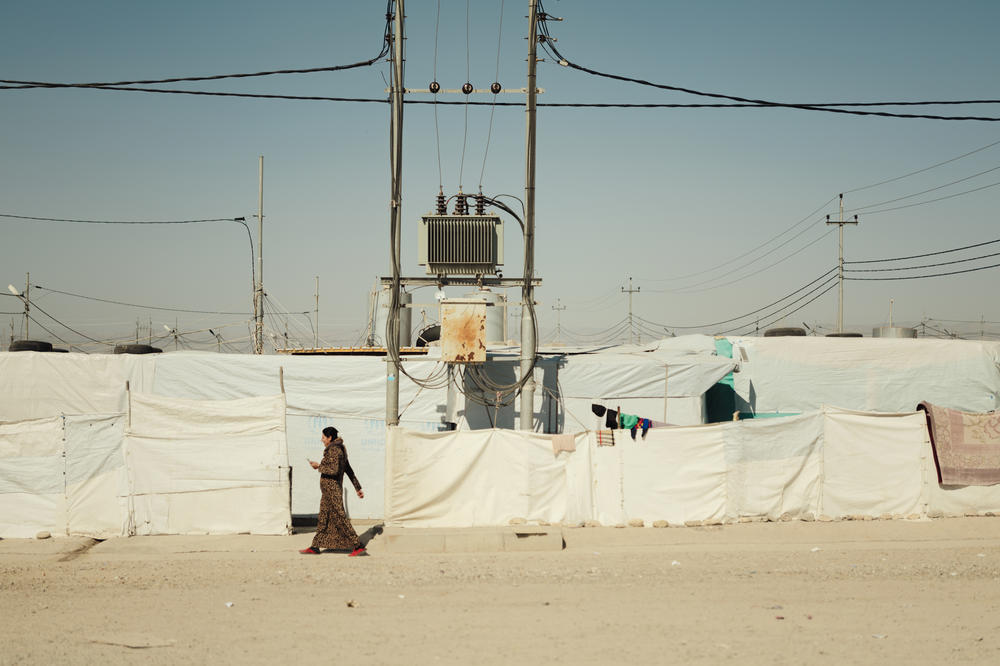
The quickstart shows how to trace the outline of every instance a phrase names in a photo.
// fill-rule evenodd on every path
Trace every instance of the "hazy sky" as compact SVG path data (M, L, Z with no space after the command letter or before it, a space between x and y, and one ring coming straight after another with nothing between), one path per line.
M837 264L837 232L821 223L840 192L861 223L844 231L848 261L921 254L995 240L1000 184L1000 145L893 182L867 188L1000 141L1000 123L866 117L774 108L678 109L540 108L538 120L537 239L538 310L543 339L552 338L559 298L564 338L620 330L628 305L620 289L634 277L634 312L644 319L644 335L725 320L762 308L818 278ZM388 274L388 105L228 98L72 89L0 90L0 214L108 220L169 220L246 217L255 229L258 155L265 155L265 288L279 306L299 313L313 308L314 275L321 278L321 338L330 343L354 344L365 327L370 289L378 276ZM563 56L585 67L703 91L799 103L998 99L1000 4L992 1L694 2L546 0L547 11L566 20L549 24ZM60 82L115 81L323 66L369 59L381 50L385 2L36 2L0 8L0 68L4 79ZM134 304L233 313L251 312L250 250L245 230L234 222L150 227L0 220L0 281L23 287L26 272L42 287ZM431 208L440 183L446 192L482 190L524 197L524 111L515 107L496 107L484 170L490 108L458 106L437 107L440 142L436 142L434 107L411 104L404 113L403 273L423 275L416 263L416 221ZM528 0L441 0L436 42L437 0L408 1L406 86L423 89L435 77L448 89L469 81L485 89L496 77L506 88L524 86ZM994 297L999 268L933 279L846 283L846 327L865 331L886 321L891 297L896 323L911 325L931 317L933 326L979 335L979 320L1000 321ZM186 313L118 306L33 289L39 307L76 330L98 339L134 338L137 317L158 336L177 323L182 332L217 327L228 340L247 337L247 315ZM173 89L384 98L387 63L352 71L163 85ZM708 102L712 100L599 78L546 61L539 65L540 102ZM836 288L774 325L836 326ZM1000 117L999 105L891 107L892 112ZM515 223L507 224L505 276L520 273L521 240ZM997 244L885 266L938 263L999 252ZM872 276L926 274L1000 263L995 257L972 262ZM69 343L84 339L36 311L37 320ZM290 334L309 343L311 326L303 315L290 317ZM711 333L754 324L743 319L692 331ZM192 347L211 348L207 332L184 337ZM21 317L4 314L2 338L21 325ZM21 311L17 298L0 298L0 312ZM782 316L763 309L762 326ZM32 338L54 339L32 323ZM273 320L268 327L283 334L284 321ZM426 288L413 300L434 302Z

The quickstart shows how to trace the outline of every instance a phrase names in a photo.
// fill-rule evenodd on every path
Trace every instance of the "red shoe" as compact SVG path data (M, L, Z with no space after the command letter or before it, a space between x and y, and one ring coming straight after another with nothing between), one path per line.
M300 554L309 554L316 555L321 554L319 550L312 547L308 547L308 548L300 550L299 551Z
M359 547L361 548L356 549L349 554L349 557L365 556L369 555L364 547Z

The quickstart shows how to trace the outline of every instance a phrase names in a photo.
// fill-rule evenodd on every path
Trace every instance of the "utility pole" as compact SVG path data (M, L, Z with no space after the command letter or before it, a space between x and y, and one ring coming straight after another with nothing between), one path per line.
M399 359L399 320L401 253L401 199L403 106L404 80L403 68L404 26L404 0L395 0L395 9L392 32L393 44L393 54L391 72L391 103L390 142L392 178L390 208L390 226L392 278L390 308L387 319L386 352L387 370L386 383L386 424L391 427L399 424L399 381L402 363Z
M551 307L556 311L557 315L557 323L556 338L555 342L558 344L560 342L561 330L561 311L567 309L566 306L561 306L559 297L557 300L557 305Z
M522 286L521 346L520 353L520 375L523 382L520 399L520 430L533 430L534 412L534 389L533 366L536 353L535 326L532 313L534 304L533 285L535 208L536 113L537 90L536 83L538 30L537 0L529 0L529 43L526 104L526 158L525 201L524 256L524 282Z
M318 275L314 277L316 282L315 299L315 315L314 320L315 324L314 337L314 349L319 348L319 277Z
M24 297L24 307L25 329L25 340L30 339L29 331L30 309L30 272L26 272L26 285Z
M839 253L838 268L839 283L838 306L838 333L843 333L843 295L844 273L843 231L845 224L858 225L858 216L854 215L853 220L845 221L843 217L843 193L839 195L840 203L840 212L839 221L831 221L829 215L826 216L826 224L831 225L835 224L839 226Z
M263 353L263 277L262 256L263 234L263 168L264 156L259 155L259 183L258 216L257 271L257 283L255 291L254 306L255 319L254 352L259 355Z
M621 287L621 291L628 294L628 314L629 340L631 345L633 341L633 317L632 298L632 294L640 292L641 288L642 287L632 288L632 278L630 275L629 280L629 287L626 291L625 287ZM641 338L638 339L641 343Z

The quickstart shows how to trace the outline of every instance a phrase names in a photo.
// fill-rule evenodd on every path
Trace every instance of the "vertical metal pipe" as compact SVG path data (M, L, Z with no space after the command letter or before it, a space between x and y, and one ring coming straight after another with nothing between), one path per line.
M26 272L26 284L24 300L25 322L25 340L30 339L29 331L30 309L30 272Z
M404 20L405 16L403 0L396 0L393 27L393 48L391 101L392 105L390 131L391 166L392 174L390 211L392 280L389 313L387 319L386 344L387 357L386 408L386 424L390 426L399 425L399 383L400 379L399 338L400 277L401 249L400 239L401 233L400 215L401 209L402 141L404 80L403 73Z
M259 184L258 219L257 268L257 283L255 297L255 313L256 317L255 328L255 354L263 354L263 278L262 257L263 235L263 154L259 158Z
M529 44L526 105L526 153L524 259L524 282L522 286L522 307L520 361L521 378L529 377L522 387L520 401L520 430L533 430L534 414L533 410L535 382L529 375L533 373L533 364L536 353L535 326L532 315L534 302L533 285L535 201L536 109L537 29L537 0L529 0Z
M316 279L315 310L315 319L314 342L314 349L319 347L319 337L318 333L319 329L319 277L317 274Z

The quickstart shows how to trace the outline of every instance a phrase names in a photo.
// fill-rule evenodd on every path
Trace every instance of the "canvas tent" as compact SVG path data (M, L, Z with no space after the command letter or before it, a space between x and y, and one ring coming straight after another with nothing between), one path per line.
M554 453L549 435L500 430L481 432L421 433L391 428L386 471L387 521L394 525L420 527L464 527L508 524L513 519L579 524L589 521L618 526L641 519L647 526L662 520L674 525L751 518L776 520L857 517L903 517L1000 511L1000 486L948 488L938 485L923 413L879 414L829 408L790 417L649 430L646 439L618 436L614 446L598 446L594 432L577 435L575 451Z
M282 395L231 401L188 401L124 392L125 412L111 415L67 415L0 423L0 538L31 537L41 530L56 535L83 535L99 538L137 534L238 533L284 534L290 529L289 481L284 428L284 400Z

